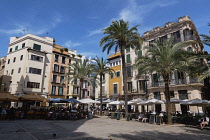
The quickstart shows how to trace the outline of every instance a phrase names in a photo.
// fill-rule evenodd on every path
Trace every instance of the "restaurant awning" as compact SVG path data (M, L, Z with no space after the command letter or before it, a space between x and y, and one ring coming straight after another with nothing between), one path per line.
M19 101L19 98L18 97L13 95L14 94L6 93L0 93L0 100L3 101L15 101L13 102Z

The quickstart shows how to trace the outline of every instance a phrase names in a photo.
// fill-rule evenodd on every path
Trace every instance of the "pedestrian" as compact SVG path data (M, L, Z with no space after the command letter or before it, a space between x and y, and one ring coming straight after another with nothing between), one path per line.
M209 119L205 114L202 119L201 117L200 129L202 130L205 126L209 124Z
M2 111L1 112L1 120L5 120L6 114L7 114L6 107L3 107Z

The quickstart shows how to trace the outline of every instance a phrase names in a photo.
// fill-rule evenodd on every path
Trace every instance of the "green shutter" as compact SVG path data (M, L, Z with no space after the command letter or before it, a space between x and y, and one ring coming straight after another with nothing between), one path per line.
M126 53L130 52L130 47L126 47Z
M142 50L138 51L138 57L141 56L142 56L142 51L140 51Z
M130 61L130 54L128 54L127 56L126 54L126 59L127 61L125 62L130 63L131 59Z

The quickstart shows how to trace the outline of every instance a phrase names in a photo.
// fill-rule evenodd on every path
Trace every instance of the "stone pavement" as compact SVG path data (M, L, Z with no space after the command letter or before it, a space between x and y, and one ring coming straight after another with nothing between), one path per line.
M169 140L167 139L174 140L210 140L210 129L199 130L198 128L188 127L184 125L180 124L176 125L158 125L138 122L136 121L131 121L119 120L111 119L105 116L96 118L71 121L73 120L23 120L7 121L9 120L4 121L0 120L0 140L45 140L49 139L70 140L164 140L162 139Z

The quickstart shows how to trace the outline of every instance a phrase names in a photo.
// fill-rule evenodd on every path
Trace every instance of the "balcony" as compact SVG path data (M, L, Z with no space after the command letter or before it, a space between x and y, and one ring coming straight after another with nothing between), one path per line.
M201 82L197 81L197 78L190 78L189 84L190 82L190 84L197 83L202 83L203 85L203 81L199 81Z
M184 41L192 40L196 40L195 36L193 35L186 35L188 36L184 36Z
M178 81L176 81L176 84L187 84L186 79L178 79Z
M152 83L152 87L160 87L164 86L164 81L157 81L159 82L154 82Z

